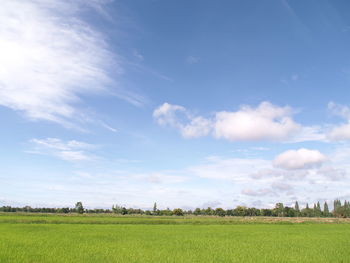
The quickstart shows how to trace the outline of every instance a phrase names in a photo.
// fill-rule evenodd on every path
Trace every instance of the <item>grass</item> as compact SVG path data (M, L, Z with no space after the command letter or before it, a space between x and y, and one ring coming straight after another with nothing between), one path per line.
M317 223L313 221L297 221L293 219L286 224L285 218L271 222L263 218L254 219L205 217L201 218L179 218L173 217L163 218L141 217L117 217L109 215L87 216L70 215L66 216L54 215L0 214L0 262L139 262L350 262L350 227L347 220L338 220L336 224L329 222Z
M350 224L350 218L345 219L341 218L288 218L266 217L226 217L204 216L187 216L183 217L171 216L162 216L130 215L123 216L112 214L85 214L81 215L75 214L56 214L34 213L0 213L0 223L14 223L47 224L148 224L157 225L162 224L181 225L185 224L196 225L216 225L247 224L327 224L331 223L344 224Z

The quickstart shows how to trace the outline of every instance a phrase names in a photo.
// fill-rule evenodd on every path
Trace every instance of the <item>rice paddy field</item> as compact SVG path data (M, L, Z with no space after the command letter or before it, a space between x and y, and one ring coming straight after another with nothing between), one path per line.
M243 218L227 217L223 218L209 217L162 217L95 215L58 215L36 214L15 214L5 213L0 215L0 262L143 262L350 262L350 221L344 219L286 218Z

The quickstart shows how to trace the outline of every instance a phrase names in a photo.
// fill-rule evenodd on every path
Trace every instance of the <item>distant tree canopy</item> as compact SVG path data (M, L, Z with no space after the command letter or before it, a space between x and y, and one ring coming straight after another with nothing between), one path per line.
M184 214L183 210L179 208L177 208L173 210L173 215L179 216L183 216Z
M171 210L169 208L162 210L157 208L157 204L154 203L153 208L149 210L135 209L117 205L113 205L111 209L88 209L84 208L82 202L77 202L73 208L66 207L58 208L33 208L29 206L22 207L0 206L0 212L21 212L44 213L113 213L121 215L143 214L153 216L151 215L164 216L182 216L187 215L204 216L245 216L286 217L329 217L350 218L350 202L346 201L334 200L333 205L333 209L331 212L327 202L323 202L323 208L322 210L321 205L318 201L310 207L307 202L304 208L300 208L299 203L296 201L294 207L284 206L284 203L276 203L275 207L271 209L267 208L260 209L252 207L238 206L233 209L228 209L218 208L214 209L210 207L204 208L196 208L193 210L185 210L178 208Z
M82 204L82 202L77 202L75 206L76 212L80 214L84 213L84 208Z

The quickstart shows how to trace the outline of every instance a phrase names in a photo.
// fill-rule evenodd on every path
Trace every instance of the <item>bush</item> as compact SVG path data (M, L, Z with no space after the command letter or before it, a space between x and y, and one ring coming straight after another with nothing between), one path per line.
M177 216L183 216L184 214L183 210L179 208L177 208L173 210L173 214Z

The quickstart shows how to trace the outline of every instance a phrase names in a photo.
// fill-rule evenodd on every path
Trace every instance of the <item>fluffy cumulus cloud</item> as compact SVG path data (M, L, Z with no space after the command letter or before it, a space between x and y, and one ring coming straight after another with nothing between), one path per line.
M95 156L89 152L97 147L94 145L79 141L74 140L68 141L63 141L57 138L47 138L45 139L32 139L31 142L34 148L28 153L51 155L63 160L72 162L81 161L90 161L96 159L96 156Z
M297 132L301 128L299 124L295 123L291 117L292 112L290 107L281 107L273 105L268 102L263 102L256 108L248 106L243 106L239 111L233 112L229 112L225 111L216 113L216 118L214 128L214 135L218 138L224 138L232 141L271 140L278 140L285 139Z
M83 103L81 95L103 93L108 92L137 104L139 101L131 95L119 89L114 77L122 72L118 57L110 52L105 36L81 18L81 12L89 11L102 13L102 1L96 1L30 0L26 1L16 0L5 0L1 2L0 21L0 105L4 106L23 113L28 118L34 120L46 120L55 122L68 126L73 126L71 119L82 120L87 119L79 108Z
M350 140L350 108L346 106L337 104L333 102L328 103L328 108L333 114L338 116L346 120L346 123L344 123L338 126L332 128L328 134L328 138L331 140L335 141L339 141Z
M209 119L199 116L192 116L187 109L181 106L165 103L156 109L153 114L154 117L160 125L167 125L171 127L179 129L182 135L187 138L204 136L210 133L216 138L223 138L232 141L246 141L269 140L276 141L286 139L294 135L301 130L301 126L292 119L292 111L290 107L282 107L276 106L268 102L263 102L257 107L243 106L236 112L221 111L216 113L214 118Z
M327 160L327 157L321 153L317 150L312 150L301 148L302 149L294 150L289 150L278 155L273 162L274 166L279 168L288 169L286 170L305 169L314 167L319 166Z

